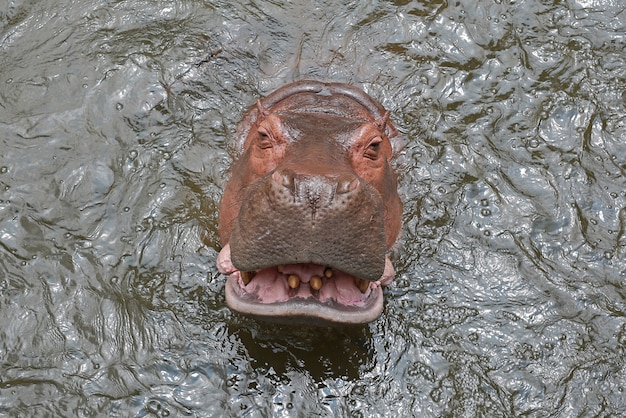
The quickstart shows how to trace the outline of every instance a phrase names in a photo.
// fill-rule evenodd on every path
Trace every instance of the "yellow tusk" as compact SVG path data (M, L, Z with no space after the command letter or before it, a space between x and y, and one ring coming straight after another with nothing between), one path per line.
M316 276L312 276L309 282L309 286L314 290L320 290L323 284L322 280L320 276L314 275Z

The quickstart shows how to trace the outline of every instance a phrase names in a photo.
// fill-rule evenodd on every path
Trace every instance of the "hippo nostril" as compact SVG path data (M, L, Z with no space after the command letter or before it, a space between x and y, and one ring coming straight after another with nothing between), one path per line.
M272 174L272 178L276 183L289 189L293 189L294 185L294 174L291 170L285 169L280 169L282 170L277 170Z
M344 194L356 190L359 185L359 179L352 176L344 178L340 178L337 183L336 192L338 194Z

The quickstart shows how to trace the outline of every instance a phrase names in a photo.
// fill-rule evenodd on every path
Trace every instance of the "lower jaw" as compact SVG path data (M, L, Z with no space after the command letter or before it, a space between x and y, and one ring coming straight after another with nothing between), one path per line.
M229 275L226 285L225 292L227 305L233 310L245 314L276 322L284 322L317 325L351 325L368 323L376 319L381 314L383 307L383 293L380 286L372 286L365 301L357 306L347 306L332 300L321 301L312 297L303 298L295 296L283 301L269 303L261 302L253 293L248 292L241 279L240 271Z

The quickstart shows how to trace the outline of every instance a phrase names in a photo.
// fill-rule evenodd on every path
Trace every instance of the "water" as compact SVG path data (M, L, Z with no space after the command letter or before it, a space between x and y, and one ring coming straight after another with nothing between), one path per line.
M35 2L19 1L0 3L0 414L13 417L68 416L313 416L530 417L619 416L626 407L626 291L626 99L626 13L620 1L388 1L356 2L82 1ZM405 209L403 235L394 254L398 276L387 292L383 317L363 328L293 328L262 323L234 314L224 306L224 278L213 266L217 252L216 208L231 159L229 144L240 115L258 97L287 82L304 77L357 83L390 110L407 143L400 162Z

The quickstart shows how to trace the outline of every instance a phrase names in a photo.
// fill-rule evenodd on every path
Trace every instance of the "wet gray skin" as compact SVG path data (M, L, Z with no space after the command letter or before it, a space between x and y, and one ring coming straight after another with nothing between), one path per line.
M626 283L626 162L626 27L622 1L374 1L370 2L170 1L60 1L52 2L11 1L0 8L0 415L12 417L71 416L458 416L519 417L622 416L625 409ZM395 281L385 289L382 315L365 326L334 328L272 325L232 312L225 304L225 279L214 266L220 248L216 212L232 164L238 154L234 133L242 114L256 99L289 82L305 78L358 85L391 112L393 122L407 142L397 162L404 207L402 235L391 253L396 269Z
M356 177L344 181L347 188L353 181L357 183L356 190L336 191L342 185L318 176L300 177L290 172L278 172L281 183L277 183L271 176L263 181L246 196L250 199L243 203L238 221L230 241L234 265L240 270L249 271L284 264L313 263L332 267L370 281L376 281L383 275L386 250L383 217L384 211L382 199L373 191L368 190Z

